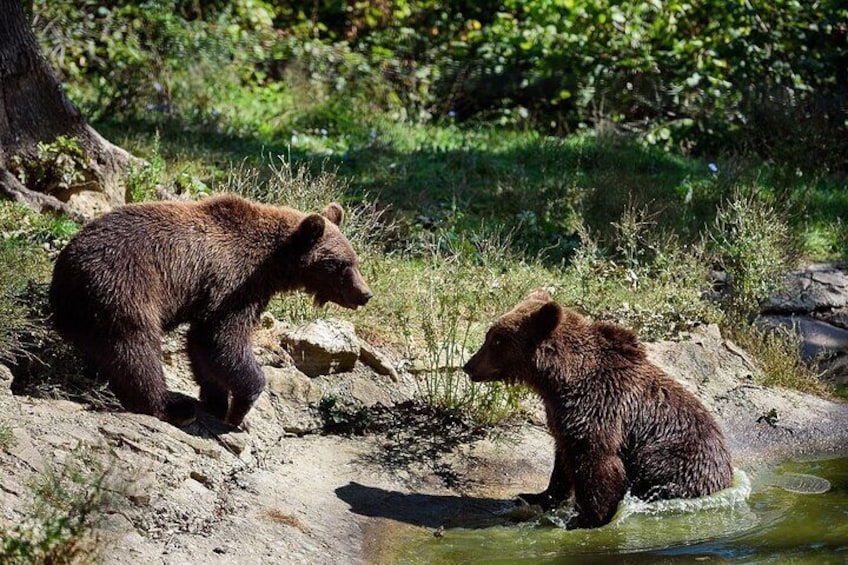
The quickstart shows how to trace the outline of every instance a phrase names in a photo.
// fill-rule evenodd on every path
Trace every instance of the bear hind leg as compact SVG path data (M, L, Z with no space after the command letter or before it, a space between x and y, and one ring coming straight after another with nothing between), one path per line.
M94 356L88 355L88 363L97 370L100 375L107 378L113 391L124 407L131 412L151 415L178 426L188 425L195 419L195 401L187 396L172 392L167 389L161 361L161 338L157 332L139 333L125 335Z

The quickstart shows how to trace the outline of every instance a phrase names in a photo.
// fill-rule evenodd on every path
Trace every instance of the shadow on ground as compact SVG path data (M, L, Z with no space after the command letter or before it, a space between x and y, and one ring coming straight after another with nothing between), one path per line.
M500 512L513 506L514 502L510 500L480 497L397 492L354 482L350 483L335 490L337 496L350 506L351 512L365 517L383 518L416 526L430 528L452 528L459 527L475 529L484 528L502 524L508 521Z

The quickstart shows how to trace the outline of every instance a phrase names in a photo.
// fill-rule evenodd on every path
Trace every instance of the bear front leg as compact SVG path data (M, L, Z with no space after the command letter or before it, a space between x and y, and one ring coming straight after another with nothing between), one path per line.
M215 374L211 357L212 352L215 351L214 332L210 329L194 323L187 334L187 349L194 377L200 388L200 401L202 410L211 415L221 420L225 420L229 407L229 391L221 382L220 377Z
M205 353L205 359L208 363L209 374L214 376L214 382L230 391L231 398L224 420L228 425L239 426L244 418L265 388L265 378L253 355L251 341L251 324L237 317L229 322L219 324L198 340L202 343L206 342L211 345L211 349Z
M539 493L531 493L519 494L518 497L530 505L539 505L545 510L549 510L555 508L560 504L571 496L573 491L573 482L570 469L568 465L565 453L561 448L557 447L555 453L555 461L549 484L546 490Z
M626 492L627 484L623 461L615 454L604 455L593 454L576 463L574 479L575 483L575 499L577 515L569 524L570 527L585 528L592 528L601 526L610 522Z

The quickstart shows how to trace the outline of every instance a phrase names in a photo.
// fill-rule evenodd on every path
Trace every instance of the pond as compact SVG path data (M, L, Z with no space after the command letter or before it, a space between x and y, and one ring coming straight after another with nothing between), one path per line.
M735 473L733 486L713 496L695 501L662 501L650 504L631 499L625 499L611 525L592 530L565 530L555 526L557 517L545 516L520 524L479 529L449 529L440 537L423 533L404 547L397 562L406 564L491 563L512 564L589 564L600 563L635 564L674 563L732 563L750 564L791 562L795 564L848 563L848 457L788 461L751 479L740 470Z

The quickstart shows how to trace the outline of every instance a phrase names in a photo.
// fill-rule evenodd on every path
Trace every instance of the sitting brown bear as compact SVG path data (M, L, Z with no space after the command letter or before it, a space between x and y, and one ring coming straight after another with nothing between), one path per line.
M108 379L113 390L126 409L184 425L195 419L195 401L167 391L161 363L161 335L181 323L191 323L186 342L203 409L234 426L239 425L265 387L265 378L252 353L251 331L273 294L303 288L319 305L329 301L354 309L367 303L373 295L359 271L357 256L339 227L345 214L339 204L331 204L320 214L306 214L290 208L257 204L230 194L190 203L163 202L124 206L86 225L63 250L56 261L50 292L55 328L79 349L88 369Z
M540 494L520 495L526 502L550 508L574 495L577 514L569 526L594 527L609 523L627 490L645 500L701 497L730 486L732 478L731 460L720 428L701 403L690 393L648 361L633 332L610 323L592 323L554 303L545 291L536 291L498 320L488 331L483 346L463 367L473 381L496 381L526 384L540 395L545 405L549 429L556 441L555 464L548 489Z

